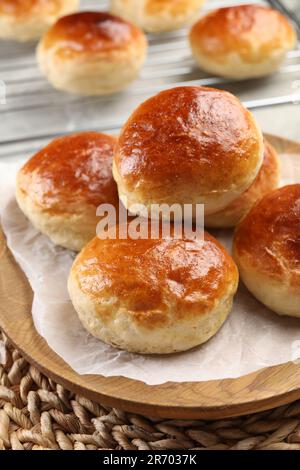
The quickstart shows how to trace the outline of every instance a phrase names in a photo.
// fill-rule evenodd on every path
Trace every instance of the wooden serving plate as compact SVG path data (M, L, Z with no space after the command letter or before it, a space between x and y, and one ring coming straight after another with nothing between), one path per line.
M55 353L35 330L31 316L32 292L27 279L15 261L7 246L4 234L0 229L0 326L14 345L19 349L27 360L32 363L46 375L67 388L92 400L114 407L149 416L183 419L217 419L256 412L285 404L300 398L300 365L289 363L264 369L236 379L217 380L205 382L167 383L155 386L149 386L142 382L122 377L106 377L91 375L79 375L74 371ZM275 146L279 153L293 155L300 158L300 144L272 136L267 136L270 142Z

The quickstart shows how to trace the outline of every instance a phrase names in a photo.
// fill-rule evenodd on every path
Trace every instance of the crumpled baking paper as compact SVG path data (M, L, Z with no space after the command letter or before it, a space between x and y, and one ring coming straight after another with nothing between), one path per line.
M67 289L67 281L68 273L75 255L69 251L53 245L47 237L36 231L19 209L14 197L14 184L17 165L1 163L0 168L0 205L1 223L7 238L8 245L27 277L34 292L32 311L35 326L40 335L44 337L52 349L58 354L79 374L99 374L105 376L123 376L142 381L151 385L168 382L201 381L237 377L259 369L297 359L300 355L300 319L281 317L271 312L261 304L240 284L231 314L219 332L207 343L190 351L168 356L143 356L122 351L109 346L94 338L83 328L69 299ZM282 184L289 184L300 180L300 163L294 156L282 156ZM232 232L223 230L213 233L227 248L231 250Z

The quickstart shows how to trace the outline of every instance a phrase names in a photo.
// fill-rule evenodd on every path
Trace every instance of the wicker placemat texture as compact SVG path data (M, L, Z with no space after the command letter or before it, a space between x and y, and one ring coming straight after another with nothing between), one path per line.
M244 417L209 422L201 421L182 421L151 419L103 406L68 391L43 375L23 358L17 350L13 348L5 336L0 331L0 449L27 450L112 450L160 450L195 449L248 450L255 449L300 450L300 401L273 410Z

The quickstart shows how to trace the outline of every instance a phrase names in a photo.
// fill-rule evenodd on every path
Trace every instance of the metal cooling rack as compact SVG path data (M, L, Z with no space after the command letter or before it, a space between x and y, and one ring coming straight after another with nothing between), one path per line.
M156 92L171 86L196 84L213 86L229 90L240 97L248 108L259 108L287 103L300 103L300 46L289 54L286 62L278 73L268 78L244 81L237 81L209 76L198 69L192 58L187 39L187 28L157 36L149 35L150 48L147 61L138 80L125 91L109 97L92 97L84 98L54 90L38 70L35 59L35 45L0 42L0 84L4 82L6 87L6 102L0 105L1 128L0 126L0 160L17 160L29 156L54 137L70 132L93 129L116 134L132 110L142 101ZM249 3L249 1L207 0L203 12L214 8L241 3ZM108 1L92 0L82 0L82 9L107 9ZM263 0L254 3L267 4Z

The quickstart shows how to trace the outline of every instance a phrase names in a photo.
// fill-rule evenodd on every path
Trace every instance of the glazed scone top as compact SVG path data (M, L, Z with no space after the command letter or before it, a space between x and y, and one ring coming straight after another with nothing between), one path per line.
M66 56L71 55L94 54L109 55L114 52L120 52L125 49L137 40L144 38L143 32L136 27L120 18L107 13L97 12L82 12L66 16L58 20L43 37L43 45L45 49L55 47L56 52Z
M46 14L54 15L62 9L63 0L0 0L0 14L4 14L16 18L28 17L34 13L41 13L42 10Z
M277 50L294 48L296 41L296 35L292 26L286 18L277 10L254 4L240 5L226 8L222 8L213 11L199 20L193 27L190 34L191 39L201 50L201 54L211 56L220 62L226 61L226 55L237 53L245 62L252 63L258 62L271 55Z
M112 167L113 149L117 140L112 136L95 132L84 132L56 139L36 154L23 166L18 175L18 182L19 190L31 198L31 200L48 212L57 213L69 212L74 204L78 206L83 203L92 205L96 207L102 203L118 204L118 195L117 188L112 176Z
M204 0L145 0L145 14L148 15L158 16L162 14L167 14L175 17L179 16L184 15L191 10L195 10L196 8L201 6Z
M144 186L151 187L152 194L157 193L160 197L173 191L176 183L176 193L180 192L180 188L195 190L200 186L202 192L227 191L239 184L253 172L262 158L263 147L261 134L252 116L232 94L221 90L203 87L178 87L160 93L141 104L131 116L121 131L114 162L121 177L129 190Z
M258 270L263 273L278 280L288 277L290 284L299 288L300 282L300 184L286 186L273 191L262 199L248 214L237 229L234 244L234 248L238 256L248 262Z
M139 240L125 239L126 240L115 239L101 240L96 237L90 242L78 256L72 268L72 274L79 286L80 290L92 298L95 303L99 299L109 299L111 311L123 307L129 312L133 320L146 328L154 329L167 324L170 320L169 315L172 310L173 320L203 315L211 310L219 299L227 295L234 294L237 286L238 276L236 267L232 259L221 245L209 234L205 234L205 240L173 239L172 238Z

